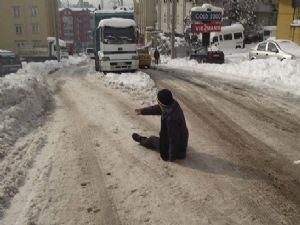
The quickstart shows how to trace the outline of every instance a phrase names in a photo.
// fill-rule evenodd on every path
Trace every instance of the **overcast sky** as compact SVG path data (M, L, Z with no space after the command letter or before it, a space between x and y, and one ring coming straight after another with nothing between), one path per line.
M98 6L99 3L101 3L101 0L85 0L83 1L87 1L89 2L95 6ZM133 6L133 0L123 0L125 6ZM112 2L109 0L103 0L105 8L109 7L110 9L111 5L110 3ZM76 3L79 1L77 0L69 0L70 3ZM62 0L62 2L67 2L67 0Z

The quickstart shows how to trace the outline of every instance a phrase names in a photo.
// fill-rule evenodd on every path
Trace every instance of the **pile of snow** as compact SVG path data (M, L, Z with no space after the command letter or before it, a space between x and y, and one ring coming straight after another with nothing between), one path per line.
M106 86L115 89L119 89L123 92L130 95L134 100L139 100L142 105L146 103L156 103L156 96L157 90L154 82L150 77L150 76L143 72L139 71L132 73L108 73L105 75L101 73L96 73L91 63L90 69L90 73L89 75L102 80Z
M224 64L220 65L212 64L200 64L193 60L190 60L186 58L182 59L176 59L172 60L167 57L163 57L162 60L163 64L158 67L166 68L181 69L189 71L198 72L202 72L208 75L239 80L267 85L275 86L293 93L296 94L300 94L300 60L290 60L280 61L274 58L263 60L244 61L236 63Z
M60 68L86 61L86 57L71 57L67 60L64 60L60 63L53 61L47 61L44 63L24 63L23 68L16 73L7 75L0 79L0 219L3 214L4 209L8 207L11 199L18 191L18 187L22 185L29 167L30 167L38 149L32 149L27 147L31 142L29 135L22 139L18 138L25 136L30 131L42 122L42 117L51 105L52 99L51 94L47 87L46 80L46 75ZM42 146L45 141L42 137L38 140L34 140L37 146Z
M67 66L84 62L88 58L84 57L72 57L59 63L56 61L49 61L37 63L23 63L23 68L16 73L7 75L0 79L0 158L5 157L10 146L14 144L19 137L24 135L37 123L38 119L45 111L49 105L50 97L51 96L47 88L45 80L45 75Z

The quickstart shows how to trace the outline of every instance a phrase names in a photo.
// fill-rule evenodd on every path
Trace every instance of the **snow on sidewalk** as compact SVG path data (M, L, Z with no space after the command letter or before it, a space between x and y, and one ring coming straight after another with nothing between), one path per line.
M257 83L274 87L277 87L281 89L286 90L295 94L300 95L300 60L290 60L280 61L276 59L256 60L251 61L247 60L239 62L233 62L226 64L199 64L194 60L190 60L186 58L176 59L170 60L172 59L164 57L166 58L162 58L162 64L158 67L164 68L181 69L194 72L205 73L205 75L214 76L225 78L233 79L257 84Z

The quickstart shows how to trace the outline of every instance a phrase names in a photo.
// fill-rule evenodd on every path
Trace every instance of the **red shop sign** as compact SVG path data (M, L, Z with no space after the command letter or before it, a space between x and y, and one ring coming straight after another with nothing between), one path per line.
M205 33L216 32L220 32L221 30L221 24L219 23L208 23L204 24L194 24L194 32L197 33Z

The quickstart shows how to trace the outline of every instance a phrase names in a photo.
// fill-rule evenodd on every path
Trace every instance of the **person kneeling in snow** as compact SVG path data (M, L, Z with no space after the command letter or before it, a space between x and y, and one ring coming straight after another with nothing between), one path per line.
M161 122L160 137L151 136L149 138L138 135L140 134L133 133L132 136L133 140L139 143L143 146L150 149L159 151L161 158L165 161L175 161L179 159L185 159L186 155L186 151L188 143L188 139L189 135L184 116L183 112L180 106L177 101L173 99L172 93L167 89L163 89L158 92L157 97L158 104L156 105L140 109L135 109L136 115L161 115Z

